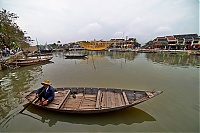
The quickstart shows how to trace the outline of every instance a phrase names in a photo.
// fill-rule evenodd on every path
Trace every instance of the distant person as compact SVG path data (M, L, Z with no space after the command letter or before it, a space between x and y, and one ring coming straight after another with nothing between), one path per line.
M2 49L2 54L5 58L7 56L6 51L6 47L5 45Z
M49 103L53 101L54 97L54 88L50 85L50 81L49 80L45 80L40 84L44 85L36 91L36 97L37 97L39 101L39 105L43 105L45 106L49 104Z

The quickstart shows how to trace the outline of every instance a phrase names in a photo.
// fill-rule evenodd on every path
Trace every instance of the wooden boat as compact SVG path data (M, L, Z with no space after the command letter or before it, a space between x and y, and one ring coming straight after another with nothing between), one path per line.
M42 53L43 54L48 53L52 53L53 49L50 45L44 44L46 45L39 45L38 48L41 54Z
M34 105L45 109L52 110L60 112L73 113L83 113L87 114L94 113L100 113L119 110L133 106L148 100L162 93L162 91L151 91L129 90L125 89L105 88L92 88L76 87L73 87L69 88L56 88L55 91L55 97L53 101L49 104L47 106L43 106L39 105L39 102L36 102L32 100L34 100L35 96L35 90L28 94L25 98L29 101L33 101L32 103Z
M53 57L47 57L45 58L38 58L30 59L32 58L22 59L18 59L15 61L8 64L10 65L25 66L26 66L38 64L49 62Z
M54 54L52 53L29 53L28 52L27 57L35 57L48 56L52 56Z
M87 57L87 55L81 55L71 54L69 55L65 55L65 59L86 59Z

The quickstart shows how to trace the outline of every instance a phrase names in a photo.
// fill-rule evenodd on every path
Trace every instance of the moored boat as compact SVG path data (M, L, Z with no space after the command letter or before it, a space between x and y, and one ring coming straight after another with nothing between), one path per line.
M53 52L53 48L49 45L45 44L47 45L39 45L38 48L41 54L52 53Z
M100 113L113 111L122 109L130 107L139 104L148 100L162 93L162 91L152 91L130 90L126 89L108 88L92 88L86 87L88 88L82 87L70 87L68 88L56 88L55 91L55 97L53 101L49 104L47 106L43 106L39 105L39 103L35 97L35 90L29 93L25 98L29 101L34 105L45 109L52 110L60 112L73 113L83 113L87 114L94 113Z
M69 55L65 55L65 59L86 59L87 57L87 55L81 55L71 54Z
M48 56L52 56L54 54L50 53L29 53L28 52L27 57L35 57Z
M9 63L9 65L24 66L26 66L38 64L49 62L53 57L47 57L43 58L38 58L30 59L32 58L22 59L17 59L16 61Z

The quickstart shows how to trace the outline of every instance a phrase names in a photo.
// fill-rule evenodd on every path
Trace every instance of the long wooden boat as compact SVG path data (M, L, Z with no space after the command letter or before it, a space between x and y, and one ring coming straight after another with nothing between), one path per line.
M80 87L71 87L69 88L56 88L55 91L55 97L53 101L49 104L47 106L43 106L39 105L39 102L37 102L33 101L32 104L38 107L44 108L45 109L52 110L60 112L73 113L84 113L88 114L93 113L100 113L118 110L130 107L139 104L152 98L162 93L162 91L150 91L130 90L126 89L106 88L92 88L86 87L88 88ZM34 100L35 96L35 91L37 90L35 90L31 92L25 97L28 101L30 101Z
M35 57L48 56L52 56L54 54L52 53L29 53L28 52L27 57Z
M75 54L71 54L69 55L65 55L65 59L86 59L88 55L79 55Z
M29 59L31 58L25 59L19 59L13 62L9 63L9 65L25 66L26 66L38 64L49 62L53 57L48 57L46 58L41 58Z

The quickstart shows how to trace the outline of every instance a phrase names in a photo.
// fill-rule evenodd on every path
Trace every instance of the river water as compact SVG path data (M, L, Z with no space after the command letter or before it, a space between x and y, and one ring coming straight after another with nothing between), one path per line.
M1 121L0 132L199 132L199 80L200 56L151 53L118 52L96 51L76 51L76 52L88 54L89 59L65 59L62 52L53 53L52 63L41 65L23 67L13 70L5 70L0 72L0 117ZM164 92L162 94L150 100L130 108L118 111L107 113L88 115L83 115L59 113L36 108L34 106L30 106L21 114L17 113L28 103L21 93L22 92L39 88L42 85L40 84L44 79L49 79L54 87L96 87L119 88L141 90L160 90Z

